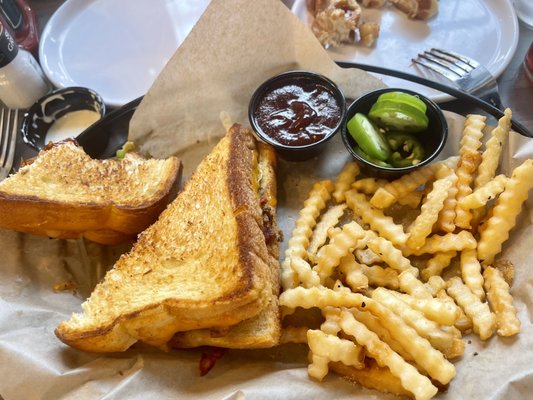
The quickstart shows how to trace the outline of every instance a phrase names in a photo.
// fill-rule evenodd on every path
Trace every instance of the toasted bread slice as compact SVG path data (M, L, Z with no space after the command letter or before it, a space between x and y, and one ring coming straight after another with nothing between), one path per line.
M20 168L18 172L0 182L0 228L57 238L75 238L84 237L101 244L115 244L132 239L156 220L166 206L181 175L181 163L175 156L164 160L144 159L133 153L129 154L122 160L93 160L74 141L67 141L46 148L30 163Z
M234 125L190 177L177 197L160 216L157 222L142 233L130 253L122 256L82 306L83 313L74 315L57 327L56 334L63 342L85 351L104 352L123 351L138 340L164 348L176 332L195 329L227 327L256 316L267 306L275 290L272 257L267 247L263 209L261 202L261 153L250 131Z
M276 215L276 176L275 172L276 158L275 154L270 146L259 143L260 158L259 162L261 203L263 211L263 231L265 235L268 250L272 284L272 292L270 300L267 306L258 316L245 320L234 326L224 329L205 329L177 332L169 343L171 348L188 348L204 346L212 346L236 349L267 348L278 345L281 332L279 305L278 299L280 286L279 269L279 236Z

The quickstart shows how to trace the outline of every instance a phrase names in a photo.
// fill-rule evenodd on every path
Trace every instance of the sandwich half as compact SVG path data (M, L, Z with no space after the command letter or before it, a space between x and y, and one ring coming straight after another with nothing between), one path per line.
M49 145L39 153L37 157L24 165L14 174L0 182L0 228L38 235L67 239L83 237L101 244L115 244L134 240L138 234L154 222L174 195L181 176L181 163L175 156L164 159L145 159L134 153L127 153L124 159L95 160L90 157L72 139L57 144Z
M279 289L279 267L277 255L277 229L275 225L275 178L274 173L275 157L271 147L257 143L250 131L234 124L212 151L199 165L176 198L160 216L158 220L141 234L130 252L121 257L82 305L82 312L74 314L55 329L58 338L72 347L91 352L122 352L138 341L166 349L169 341L177 332L207 329L227 331L241 322L258 316L275 302ZM276 304L276 317L272 318L271 343L275 344L279 335L279 318Z

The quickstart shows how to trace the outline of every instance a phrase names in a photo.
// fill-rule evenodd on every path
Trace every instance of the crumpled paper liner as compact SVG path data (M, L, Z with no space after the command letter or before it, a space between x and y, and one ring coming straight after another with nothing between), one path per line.
M87 242L55 240L5 231L0 231L0 376L0 397L6 400L31 399L53 400L74 399L232 399L393 399L397 397L363 389L331 373L320 384L307 377L306 346L288 345L257 351L229 351L206 377L199 378L198 363L202 350L184 350L167 353L141 345L134 345L128 352L102 355L80 352L61 343L54 335L54 328L73 312L80 310L80 305L97 281L127 247L104 247ZM531 198L504 248L503 256L512 260L516 267L515 280L512 291L522 324L522 332L515 338L494 337L482 344L475 335L467 335L465 355L455 362L457 373L446 394L438 394L437 399L503 399L528 398L533 388L533 277L530 266L533 231ZM215 101L221 98L215 89L228 89L221 80L209 85L199 80L182 80L177 75L178 91L160 78L136 116L133 132L139 132L139 138L157 143L159 150L172 142L171 152L179 152L198 141L203 150L198 153L187 150L191 164L199 162L202 152L206 152L216 142L209 134L223 134ZM288 241L299 210L312 184L315 180L335 177L348 157L339 136L330 141L324 154L319 158L298 164L280 161L278 198L280 225ZM294 42L310 34L292 19L287 9L276 1L215 0L205 16L232 31L220 32L227 43L241 28L265 30L264 24L273 15L284 23L271 25L273 42ZM242 87L256 85L244 72L257 74L255 80L262 80L258 72L263 66L242 55L243 65L232 70L243 82L239 90L226 92L223 109L232 113L237 122L246 112L237 105L247 105L249 93L245 95ZM507 173L525 158L533 158L533 146L531 141L512 133L502 164L502 170ZM442 156L457 153L463 118L447 113L450 129L450 138ZM200 35L208 27L202 19L191 37L196 40L204 39L211 51L220 38ZM77 294L66 292L55 293L52 289L56 284L73 280L81 284ZM197 87L213 89L203 93L203 101L180 99L177 93L192 93ZM155 87L167 101L177 101L180 105L167 103L166 112L156 111ZM194 64L176 57L168 67L175 64L191 78ZM307 60L315 62L314 54L323 53L314 44L308 44ZM199 56L189 47L189 56L196 61L208 56L209 52L199 51ZM295 33L286 37L277 36L277 30L289 26ZM215 78L228 77L231 72L211 68ZM222 64L222 54L235 60L236 54L220 50L218 61ZM290 60L298 49L294 47L285 53ZM282 70L284 66L278 64L268 75ZM198 71L204 73L210 68L200 65ZM149 134L155 126L167 127ZM231 14L233 23L224 23ZM193 116L203 123L194 124ZM242 8L232 9L237 3Z
M265 80L278 73L294 69L310 70L327 76L339 85L347 98L353 99L367 92L384 86L380 80L361 70L340 68L331 59L310 30L279 0L213 0L198 22L155 81L133 116L130 126L129 138L154 157L167 157L197 142L220 137L224 132L219 116L222 111L228 112L235 122L248 123L247 111L249 99L256 88Z

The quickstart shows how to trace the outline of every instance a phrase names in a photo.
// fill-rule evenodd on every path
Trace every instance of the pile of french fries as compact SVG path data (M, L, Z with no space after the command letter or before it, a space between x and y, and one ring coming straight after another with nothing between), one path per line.
M446 388L457 372L451 360L462 355L465 348L464 335L472 332L487 341L495 332L502 337L520 333L520 324L510 291L513 263L496 259L509 235L533 184L533 160L527 160L513 171L511 176L497 175L502 149L510 130L512 112L508 109L483 144L485 116L471 114L466 118L458 156L426 166L392 181L361 177L357 163L347 163L334 181L326 180L315 183L299 214L282 263L283 292L280 297L284 327L282 342L308 343L309 351L308 375L320 381L332 370L368 388L422 400L431 398Z

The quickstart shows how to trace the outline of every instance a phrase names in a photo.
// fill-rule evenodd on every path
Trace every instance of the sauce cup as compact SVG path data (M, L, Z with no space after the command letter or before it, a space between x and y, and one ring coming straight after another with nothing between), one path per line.
M263 141L273 146L281 157L289 161L302 161L315 157L323 150L330 139L341 130L346 110L344 95L334 82L319 74L307 71L290 71L275 76L262 83L255 91L249 104L248 114L251 125L257 136Z
M21 128L22 137L25 143L37 151L41 150L47 143L60 141L67 138L75 138L89 126L103 117L106 109L101 96L93 90L82 87L69 87L53 91L37 100L25 113Z
M396 88L387 88L370 92L356 99L348 108L343 125L341 134L343 142L347 150L361 167L367 174L385 178L394 178L403 174L411 172L428 164L436 158L445 146L448 135L448 127L446 119L438 105L428 98L418 93L409 90ZM425 130L411 134L420 142L424 150L424 156L418 163L401 167L384 166L363 157L356 151L357 143L348 130L347 123L355 114L360 113L367 115L372 107L376 102L379 96L388 92L400 92L409 94L415 96L424 102L427 108L426 113L428 120L428 125ZM387 133L383 136L387 139Z

